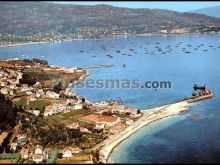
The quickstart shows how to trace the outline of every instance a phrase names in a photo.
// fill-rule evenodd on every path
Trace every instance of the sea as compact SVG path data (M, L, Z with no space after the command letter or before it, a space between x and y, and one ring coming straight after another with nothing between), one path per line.
M81 88L73 87L72 91L85 98L92 101L115 100L119 100L129 106L143 110L179 101L192 95L194 84L204 85L215 93L213 98L191 104L188 112L160 120L144 127L118 145L113 151L108 161L111 163L220 163L220 73L220 34L186 34L182 35L172 35L120 36L98 40L76 40L58 43L50 43L8 47L4 47L0 48L0 59L17 58L38 58L47 60L49 64L68 67L77 67L99 65L113 65L112 67L106 68L89 69L90 75L83 80L117 80L121 81L126 80L139 80L143 85L146 81L157 82L169 81L172 84L170 88L111 88L92 88L87 87ZM197 116L196 120L193 116Z

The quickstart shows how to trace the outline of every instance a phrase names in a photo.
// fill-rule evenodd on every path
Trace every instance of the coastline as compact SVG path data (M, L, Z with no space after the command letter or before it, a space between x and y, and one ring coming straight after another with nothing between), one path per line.
M49 43L49 41L42 41L38 42L31 42L17 43L4 45L0 45L0 48L9 47L22 46L28 45L41 44Z
M132 125L127 127L119 133L120 134L110 136L104 143L102 147L99 152L99 161L103 163L109 163L109 157L111 154L114 148L119 145L122 141L129 137L144 126L151 123L163 118L179 114L184 111L187 111L189 103L185 101L181 101L173 104L170 104L154 108L143 110L142 111L143 114L140 119L139 119Z
M164 36L181 35L187 35L200 34L204 34L208 35L207 34L211 35L215 34L216 35L220 34L220 32L218 33L151 33L135 34L124 34L112 35L106 36L102 38L91 38L93 39L76 38L68 40L51 41L47 41L31 42L16 43L12 44L0 45L0 48L9 47L21 46L30 45L38 44L53 43L57 43L68 42L78 40L97 40L110 39L116 37L120 37L137 36L146 36L159 35Z

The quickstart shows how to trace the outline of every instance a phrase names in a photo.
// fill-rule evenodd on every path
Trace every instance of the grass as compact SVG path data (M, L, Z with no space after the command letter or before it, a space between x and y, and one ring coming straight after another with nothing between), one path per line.
M49 87L49 88L56 84L60 81L62 81L62 83L66 88L70 81L71 80L78 80L81 75L86 74L84 73L66 73L62 71L53 70L49 70L45 71L41 68L27 68L29 69L25 69L24 73L27 73L30 77L35 79L40 82L45 87Z
M28 106L28 108L37 109L41 110L45 107L51 104L51 102L49 100L45 99L38 99L40 100L31 101Z
M20 91L16 93L16 96L20 97L26 95L26 92L25 91L21 92Z
M20 97L18 101L14 101L14 104L18 106L26 106L27 102L27 96L23 96L21 97Z
M27 96L23 96L19 98L17 99L19 100L14 101L14 104L18 106L20 106L20 105L24 107L24 106L28 109L32 108L33 109L37 109L41 110L45 107L51 104L53 102L49 99L39 99L34 101L30 101L29 104L30 105L27 105L27 101L28 97Z
M4 61L0 61L0 67L13 67L13 65L8 62Z
M83 116L91 114L91 112L90 111L85 109L80 109L82 110L72 110L71 112L67 113L57 114L53 116L48 116L47 119L52 122L56 123L58 122L62 122L66 124L67 125L71 124L72 122L76 122L78 121L80 125L80 126L84 126L88 123L86 123L79 121L79 118Z

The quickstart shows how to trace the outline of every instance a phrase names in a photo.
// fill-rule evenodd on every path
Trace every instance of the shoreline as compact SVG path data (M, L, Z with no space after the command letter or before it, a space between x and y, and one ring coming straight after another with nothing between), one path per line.
M184 111L187 111L188 109L189 103L185 101L181 101L179 102L162 106L154 108L142 110L143 115L136 121L135 121L133 125L127 127L119 133L120 134L110 136L104 143L99 152L99 161L103 163L109 163L109 158L112 153L114 148L118 146L121 142L129 137L139 130L143 127L151 123L156 121L170 116L177 115Z
M38 42L31 42L17 43L4 45L0 45L0 48L9 47L22 46L28 45L41 44L49 43L49 41L42 41Z
M196 34L205 35L203 34L207 35L211 35L216 34L214 35L219 35L220 33L144 33L142 34L124 34L112 35L101 38L84 39L83 38L81 39L78 38L66 40L52 41L47 41L31 42L16 43L12 44L0 45L0 48L9 47L22 46L38 44L55 43L55 44L58 43L68 42L80 40L98 40L109 39L117 37L121 37L136 36L149 36L156 35L167 36L184 35L194 35Z

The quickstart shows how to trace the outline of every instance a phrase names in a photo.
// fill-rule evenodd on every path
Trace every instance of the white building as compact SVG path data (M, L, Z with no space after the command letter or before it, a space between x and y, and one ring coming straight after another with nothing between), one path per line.
M83 107L83 105L79 103L75 105L74 108L76 110L82 109Z
M72 153L72 149L70 148L64 148L62 152L63 155L61 156L64 158L72 158L73 157Z
M7 88L3 88L0 90L2 94L7 95L8 93L8 89Z
M33 94L31 94L30 97L30 101L34 101L37 100L36 96Z
M33 110L30 112L36 116L39 116L40 112L40 110Z
M34 154L33 157L33 161L37 163L37 164L42 162L44 160L44 156L41 154Z
M29 149L25 149L23 148L20 153L21 154L21 158L26 159L29 157Z
M43 154L43 147L41 145L37 145L35 148L35 152L34 153L38 155L41 154Z
M55 98L59 98L60 94L54 93L56 92L47 91L46 94L47 97L57 99Z

